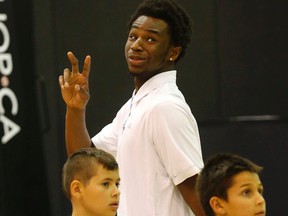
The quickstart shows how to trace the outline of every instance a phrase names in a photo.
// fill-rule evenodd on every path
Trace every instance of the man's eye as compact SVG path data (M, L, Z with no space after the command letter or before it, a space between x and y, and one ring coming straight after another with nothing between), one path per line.
M117 184L116 182L116 186L118 189L120 185L119 181Z
M136 36L134 35L129 35L129 37L131 40L135 40L136 38Z
M151 38L148 38L147 41L150 42L155 42L155 39Z

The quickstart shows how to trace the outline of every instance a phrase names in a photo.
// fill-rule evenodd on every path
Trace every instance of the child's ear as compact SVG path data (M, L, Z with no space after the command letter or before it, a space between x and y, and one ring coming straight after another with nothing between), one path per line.
M225 215L226 212L224 206L222 202L222 199L219 198L215 196L211 197L211 198L209 203L215 214L216 215Z
M74 197L79 198L81 195L81 182L77 180L73 180L70 185L71 197Z

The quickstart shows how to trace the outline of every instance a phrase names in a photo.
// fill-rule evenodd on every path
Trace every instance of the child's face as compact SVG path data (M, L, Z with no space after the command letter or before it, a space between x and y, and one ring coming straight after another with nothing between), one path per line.
M227 193L228 197L228 202L225 201L222 203L225 210L227 216L264 216L266 211L266 206L265 201L263 197L263 186L259 178L258 174L245 171L234 176L233 179L232 186L228 189Z
M87 215L100 216L115 216L119 203L119 197L120 193L118 188L120 180L118 170L109 170L105 169L102 165L97 165L97 174L91 178L88 184L82 188L82 198L81 203L87 214Z

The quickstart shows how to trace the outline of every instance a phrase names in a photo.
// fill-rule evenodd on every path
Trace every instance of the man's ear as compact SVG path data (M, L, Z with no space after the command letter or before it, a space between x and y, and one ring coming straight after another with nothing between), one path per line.
M73 180L70 185L71 197L80 198L81 196L81 189L82 185L80 181L76 180Z
M225 215L226 211L223 204L223 200L215 196L213 196L212 198L211 196L209 203L212 209L216 216L217 215Z
M179 56L182 50L182 47L180 46L174 47L176 46L172 46L171 49L169 57L169 61L173 61L177 60L177 59Z

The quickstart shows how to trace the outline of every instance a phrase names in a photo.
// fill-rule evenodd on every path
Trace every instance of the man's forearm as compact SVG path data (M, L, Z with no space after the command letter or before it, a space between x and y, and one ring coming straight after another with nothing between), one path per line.
M85 114L85 110L71 109L67 108L66 115L66 122L65 133L66 145L67 155L69 156L80 148L86 147L90 147L91 145L91 140L88 132L86 127Z
M198 174L187 179L183 182L178 185L178 188L184 199L191 209L196 216L205 216L205 213L202 207L199 199L197 193L195 186L196 185L196 181Z

